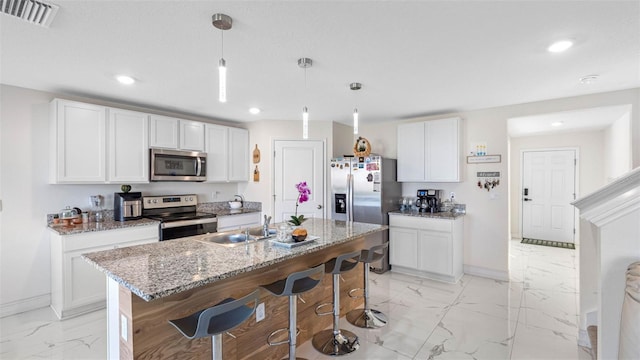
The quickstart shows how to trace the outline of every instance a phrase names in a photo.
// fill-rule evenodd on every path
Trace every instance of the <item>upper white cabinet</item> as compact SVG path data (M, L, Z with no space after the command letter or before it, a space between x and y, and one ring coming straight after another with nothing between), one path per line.
M151 115L149 137L149 145L152 147L173 149L180 150L204 151L204 123L188 120L179 119L170 117L155 115Z
M50 183L59 184L130 183L149 183L148 172L149 165L148 154L148 114L59 99L51 101L50 130Z
M178 149L179 131L179 119L155 115L151 115L150 123L149 144L152 147Z
M180 137L179 148L183 150L204 151L205 148L204 143L204 123L200 122L185 120L180 120Z
M207 182L249 181L249 139L247 130L211 124L205 124L205 151L207 154Z
M398 181L407 182L461 182L460 169L460 148L461 118L449 118L422 122L399 125L397 132L397 144L398 168L397 173Z
M54 99L50 105L50 183L104 183L106 179L106 107L59 99Z
M248 181L249 177L249 135L247 129L229 128L229 147L230 151L229 162L229 181Z
M149 114L113 108L108 108L108 172L107 179L109 182L126 183L144 183L149 182L149 167L148 134Z

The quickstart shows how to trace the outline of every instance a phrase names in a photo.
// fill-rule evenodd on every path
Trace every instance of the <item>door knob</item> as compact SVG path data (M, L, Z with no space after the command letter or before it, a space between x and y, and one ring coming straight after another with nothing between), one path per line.
M322 209L322 205L317 205L317 209Z

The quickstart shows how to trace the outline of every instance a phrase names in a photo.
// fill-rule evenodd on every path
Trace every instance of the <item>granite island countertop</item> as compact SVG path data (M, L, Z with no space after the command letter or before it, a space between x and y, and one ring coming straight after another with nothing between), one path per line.
M83 254L83 258L111 278L144 300L149 301L164 297L275 264L283 261L357 239L362 236L387 229L386 225L347 222L312 218L303 224L310 236L319 236L317 240L295 248L287 248L275 245L268 240L263 240L231 248L200 241L210 235L206 234L192 237L156 243Z
M443 219L447 219L452 220L460 217L465 215L465 213L457 212L436 212L432 213L428 212L404 211L396 210L398 211L390 211L389 214L392 215L396 215L417 217L428 218Z

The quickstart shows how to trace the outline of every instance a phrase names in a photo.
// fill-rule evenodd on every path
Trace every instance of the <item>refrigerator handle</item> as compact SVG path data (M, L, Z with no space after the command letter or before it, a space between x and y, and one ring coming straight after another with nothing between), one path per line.
M347 221L352 222L353 220L353 175L348 173L347 178L347 209L346 211Z

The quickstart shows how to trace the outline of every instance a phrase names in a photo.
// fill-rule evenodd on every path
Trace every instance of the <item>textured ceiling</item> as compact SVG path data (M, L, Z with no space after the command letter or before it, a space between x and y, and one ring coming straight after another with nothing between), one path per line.
M302 106L308 105L312 120L328 120L349 123L354 106L358 106L362 123L378 122L631 88L640 86L640 6L638 1L330 1L55 1L61 7L49 29L36 26L0 14L0 81L5 84L66 94L85 96L223 120L252 121L263 119L299 119ZM224 55L228 65L228 103L217 102L217 63L220 56L220 31L211 26L211 15L222 11L234 19L233 28L224 33ZM575 46L563 54L550 54L545 49L554 39L574 38ZM139 81L128 88L114 81L114 74L128 73ZM296 65L299 57L310 57L315 63L308 71L305 91L304 71ZM577 80L588 74L599 74L599 81L587 86ZM356 93L348 89L351 82L361 82L364 88ZM254 105L264 110L259 116L250 115L247 110Z

